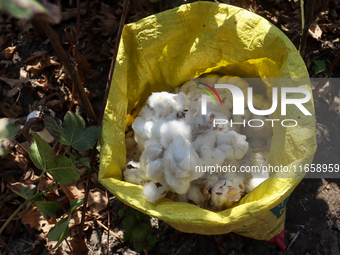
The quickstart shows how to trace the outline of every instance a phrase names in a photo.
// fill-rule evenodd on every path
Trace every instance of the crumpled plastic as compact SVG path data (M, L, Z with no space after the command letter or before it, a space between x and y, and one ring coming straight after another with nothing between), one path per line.
M125 130L133 121L148 97L153 92L166 91L173 92L174 88L193 78L211 72L242 77L279 78L308 78L308 73L303 61L293 44L280 30L262 17L240 8L229 5L200 1L147 17L137 22L126 25L123 31L107 105L104 116L101 138L99 181L113 194L126 204L144 213L163 220L182 232L214 235L232 232L259 240L269 240L284 230L285 208L289 196L305 174L299 172L284 176L290 178L270 178L240 200L235 207L218 213L206 210L188 203L175 202L166 198L155 204L146 201L142 192L143 187L122 181L122 172L126 164ZM269 159L269 164L296 167L311 163L316 149L314 107L312 99L304 105L313 116L299 116L299 125L295 128L285 128L280 125L274 126L274 132ZM293 109L284 116L273 116L279 119L296 119L298 113ZM312 92L310 84L303 87ZM283 83L279 86L295 86Z

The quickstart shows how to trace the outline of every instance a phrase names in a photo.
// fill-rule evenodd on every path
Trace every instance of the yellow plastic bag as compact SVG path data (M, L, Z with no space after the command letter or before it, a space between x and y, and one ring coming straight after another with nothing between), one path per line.
M303 174L291 176L296 178L270 178L246 196L233 208L217 213L203 209L188 203L175 202L166 198L155 204L147 203L142 193L142 187L122 181L122 172L126 164L125 133L126 127L132 123L133 119L153 91L172 91L186 81L205 73L215 72L247 77L275 78L279 77L308 78L308 74L303 61L294 46L282 32L266 20L255 14L239 8L222 4L200 1L144 18L137 22L126 25L123 32L107 106L104 117L101 144L99 180L106 187L119 199L133 208L165 221L175 228L184 232L211 235L233 232L249 237L261 240L268 240L280 233L284 229L285 205L290 194L302 178ZM269 163L273 165L293 165L297 166L311 163L316 149L314 109L312 100L304 105L314 116L301 116L299 127L292 129L284 128L280 125L275 126ZM290 111L284 119L296 118L296 112ZM281 115L273 117L282 119ZM312 87L306 87L310 92Z

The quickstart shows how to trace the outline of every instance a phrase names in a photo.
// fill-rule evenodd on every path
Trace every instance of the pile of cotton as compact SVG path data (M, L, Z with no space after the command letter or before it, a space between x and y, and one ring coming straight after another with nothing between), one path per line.
M206 91L199 88L197 83L187 82L175 90L176 94L166 92L152 93L145 105L126 134L127 166L124 172L125 181L144 186L143 192L147 201L154 203L165 197L181 202L189 202L204 208L217 211L229 208L266 179L268 176L261 173L243 173L238 170L243 166L258 166L259 170L268 164L269 149L271 144L272 130L270 122L260 127L253 128L239 124L235 125L215 124L216 119L230 120L236 123L246 122L250 119L263 119L263 116L254 116L245 105L245 116L232 116L233 100L231 92L226 89L218 91L222 104L216 104L212 98L206 96L206 114L201 114L202 96ZM208 79L213 78L212 84L232 84L240 88L245 95L249 86L247 82L241 79L233 77L209 75ZM254 95L253 100L254 109L269 109L271 105L269 100L262 95Z

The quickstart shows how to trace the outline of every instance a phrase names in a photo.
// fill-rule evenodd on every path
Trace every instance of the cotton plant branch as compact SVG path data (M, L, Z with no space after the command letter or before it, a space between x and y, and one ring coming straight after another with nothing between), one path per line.
M27 203L44 194L48 194L46 193L55 187L59 185L58 183L57 183L53 185L46 190L41 192L36 193L36 194L29 198L24 201L12 214L7 220L4 224L0 230L0 236L10 222L24 207Z
M86 94L83 86L80 80L77 70L77 68L72 65L67 54L63 48L61 44L59 39L54 31L48 23L40 19L37 19L40 26L48 37L51 43L58 54L62 62L72 81L80 97L82 103L88 116L93 120L98 123L98 117L95 112Z

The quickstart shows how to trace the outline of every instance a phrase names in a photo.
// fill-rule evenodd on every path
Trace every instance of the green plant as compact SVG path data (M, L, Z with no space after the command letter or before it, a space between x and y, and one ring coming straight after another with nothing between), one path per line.
M316 75L320 73L323 73L326 77L330 78L331 76L330 72L327 69L324 61L322 60L316 60L315 62L314 60L315 68L314 75Z
M72 217L73 211L83 204L83 200L73 199L70 203L66 205L50 198L50 190L60 184L71 184L80 178L79 174L76 170L76 165L80 164L90 168L86 158L70 153L72 148L74 152L87 150L93 147L100 135L101 128L96 126L85 128L85 121L78 115L71 112L67 112L64 119L64 123L60 125L51 117L45 117L45 127L57 141L66 146L64 155L56 155L51 146L38 135L32 132L32 143L29 149L29 156L34 164L41 172L38 186L21 183L14 183L8 186L10 189L25 199L25 201L11 216L1 228L0 233L1 234L13 217L30 201L37 207L46 219L52 218L57 219L61 211L62 217L48 235L49 240L58 241L54 248L58 247L62 241L66 239L69 235L68 224ZM0 120L0 138L13 139L18 131L14 120ZM46 172L52 175L54 184L46 190L40 191L41 181ZM5 133L3 129L13 131Z
M134 209L129 207L127 210L121 209L118 211L118 215L123 218L122 224L125 228L124 235L124 239L128 241L133 242L137 241L134 248L138 253L144 249L151 249L151 246L155 245L157 241L150 233L150 227L149 223L150 219L150 216L144 214Z

